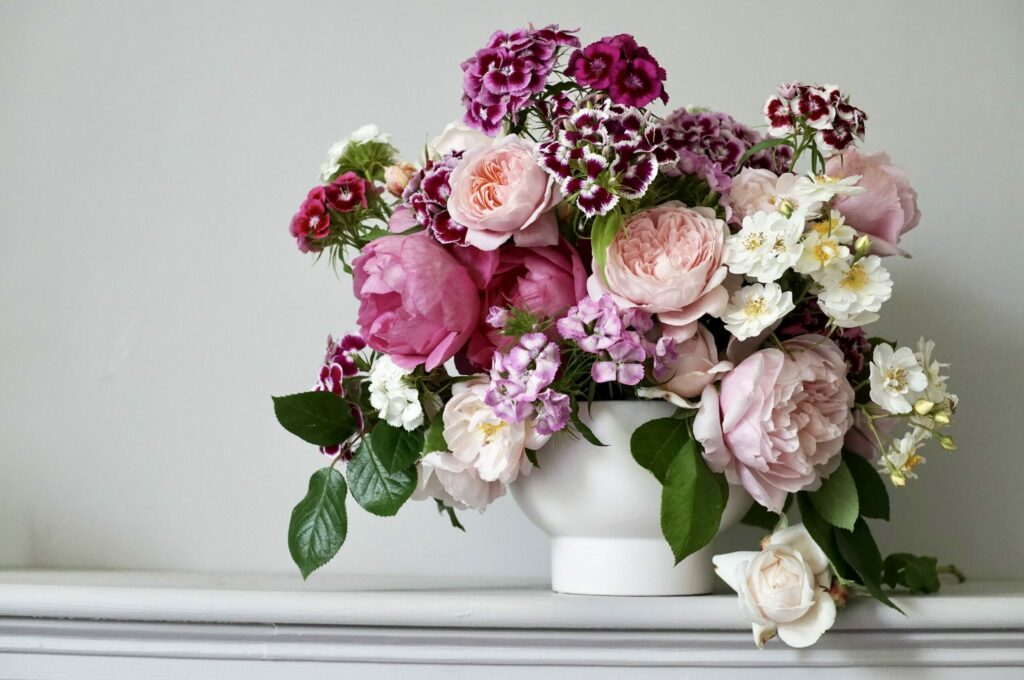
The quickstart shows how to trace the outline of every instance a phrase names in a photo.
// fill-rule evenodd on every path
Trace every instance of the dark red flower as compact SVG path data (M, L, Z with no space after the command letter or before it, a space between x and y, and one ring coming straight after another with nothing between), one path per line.
M353 172L349 171L339 176L324 188L326 203L330 208L339 212L350 212L358 207L367 208L367 182Z

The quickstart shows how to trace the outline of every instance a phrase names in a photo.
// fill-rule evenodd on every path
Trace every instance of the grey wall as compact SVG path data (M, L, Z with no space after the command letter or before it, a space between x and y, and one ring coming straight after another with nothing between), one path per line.
M2 2L0 9L0 565L290 571L285 539L288 516L321 458L274 423L269 396L309 387L327 334L352 329L355 315L348 281L298 255L287 235L287 224L332 142L369 120L390 131L410 158L448 121L459 116L459 65L497 28L553 21L584 28L584 39L632 31L667 67L673 105L711 105L758 125L760 105L780 79L838 82L870 116L866 149L885 149L910 172L926 217L905 242L915 259L891 262L897 289L875 331L911 342L921 333L936 339L962 399L956 454L933 450L918 482L894 494L895 525L879 530L884 547L936 553L980 577L1024 577L1024 524L1018 518L1024 463L1020 442L1024 323L1021 220L1022 4L1015 2L563 2L518 1L501 3L96 3ZM466 517L467 535L452 531L428 503L411 505L396 519L382 521L353 509L348 545L329 569L335 572L405 572L542 576L547 568L546 541L505 498L482 516Z

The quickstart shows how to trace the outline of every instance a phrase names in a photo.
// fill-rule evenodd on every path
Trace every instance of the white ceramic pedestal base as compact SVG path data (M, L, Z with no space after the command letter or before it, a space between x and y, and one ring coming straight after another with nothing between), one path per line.
M651 473L638 465L631 455L629 441L636 427L650 420L670 416L675 407L663 402L594 402L589 414L584 406L579 415L607 446L598 448L582 440L558 435L538 452L540 467L512 484L512 494L528 518L552 538L552 590L573 594L651 596L708 594L715 581L712 563L713 543L677 564L660 530L660 508L661 486ZM737 522L751 505L751 499L741 487L731 485L729 500L721 521L722 530Z

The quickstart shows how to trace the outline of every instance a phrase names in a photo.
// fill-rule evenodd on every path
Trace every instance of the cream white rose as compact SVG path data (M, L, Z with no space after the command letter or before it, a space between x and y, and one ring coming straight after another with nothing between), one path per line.
M430 150L432 157L439 158L445 154L454 151L467 151L477 147L488 146L492 143L493 139L480 131L469 127L461 121L453 121L446 126L441 134L434 138L430 144Z
M829 592L832 576L828 559L803 526L799 524L774 532L761 552L737 552L714 556L713 560L717 574L738 593L741 609L753 628L754 637L758 646L777 634L790 647L804 648L814 644L835 622L836 606Z

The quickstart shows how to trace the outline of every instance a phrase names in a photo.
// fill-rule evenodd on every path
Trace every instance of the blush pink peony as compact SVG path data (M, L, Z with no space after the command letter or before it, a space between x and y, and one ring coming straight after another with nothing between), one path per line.
M477 327L470 340L465 353L470 372L489 371L495 348L503 348L514 343L514 339L504 335L485 321L491 307L513 307L529 311L540 317L552 319L559 317L586 295L586 271L576 249L564 239L555 246L532 248L507 247L496 251L483 251L470 247L454 249L454 254L466 267L482 291L481 314Z
M558 241L557 221L551 209L560 196L554 181L534 160L534 145L513 134L495 140L492 145L467 150L450 176L451 193L448 199L448 211L454 220L467 228L466 244L485 250L495 250L512 236L517 245L527 247L555 245Z
M719 361L719 354L712 333L703 325L698 323L697 332L676 346L676 358L666 365L671 378L660 387L665 390L685 399L692 399L700 396L704 389L733 366L728 361ZM672 331L671 327L663 327L667 329L666 336L671 337Z
M788 493L815 488L839 466L844 437L853 423L854 391L845 378L847 368L842 353L832 341L819 335L803 335L785 342L787 353L772 348L753 353L724 377L718 390L712 385L705 388L699 410L693 425L694 435L704 446L704 456L713 472L724 472L729 482L741 484L757 502L773 512L781 512Z
M360 303L358 318L361 334L372 349L390 354L394 363L408 370L423 363L428 371L445 362L464 346L477 324L480 312L479 293L466 269L425 232L410 236L386 236L371 242L353 263L354 292Z
M697 332L697 319L706 314L719 316L728 302L728 293L723 284L727 275L722 256L727 227L723 221L715 217L713 210L706 208L690 208L674 201L633 214L622 227L607 250L604 279L596 271L587 284L591 297L598 298L604 293L610 293L620 307L636 307L658 316L662 324L675 327L672 337L681 341Z
M881 255L908 254L898 246L902 234L918 226L921 215L917 205L917 193L911 186L904 170L891 163L889 156L885 153L862 154L854 148L849 148L841 155L830 158L826 164L826 174L835 177L861 176L857 185L865 190L862 194L841 196L836 198L833 206L843 214L846 224L871 237L875 254Z

